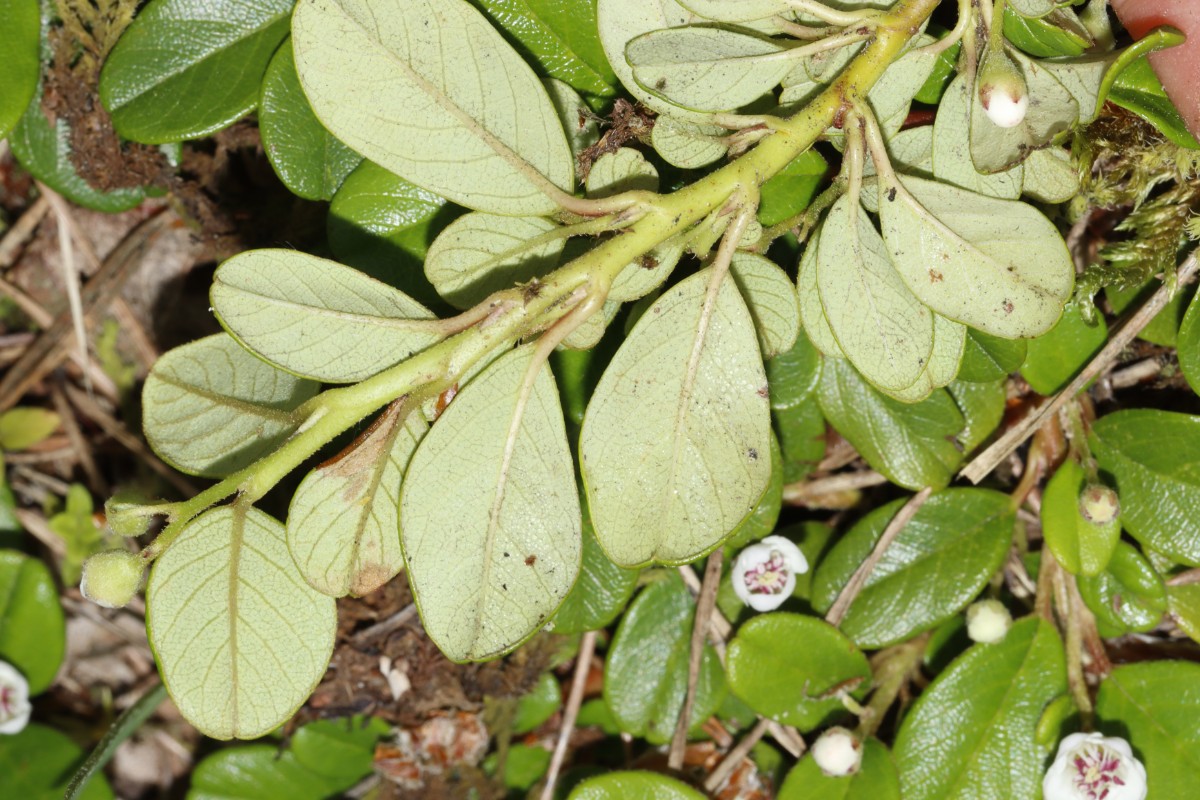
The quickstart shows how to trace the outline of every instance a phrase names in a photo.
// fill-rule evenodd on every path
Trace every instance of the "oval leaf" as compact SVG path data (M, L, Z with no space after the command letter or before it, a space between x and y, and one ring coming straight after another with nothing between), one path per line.
M256 358L227 334L217 334L171 350L156 362L143 388L144 429L147 440L158 455L186 473L214 477L227 475L269 453L296 428L299 421L292 418L291 412L316 394L319 384L299 379Z
M541 81L484 17L468 3L453 0L299 0L292 21L297 73L318 118L341 140L391 172L470 208L511 215L551 213L559 207L545 192L573 189L573 160L556 111Z
M771 359L792 348L796 341L800 327L798 297L791 280L783 270L773 262L760 255L739 252L734 254L730 271L754 320L763 359Z
M817 280L818 272L817 268L820 249L821 228L819 226L813 233L805 247L798 266L797 283L800 313L802 325L812 345L825 356L842 359L845 355L833 333L821 302Z
M650 562L685 563L712 549L752 512L770 478L770 423L767 384L752 319L734 281L727 276L710 301L706 302L712 270L708 268L684 280L650 305L602 376L586 412L580 439L581 467L598 540L614 563L633 568Z
M596 540L589 517L583 518L583 542L581 567L578 579L552 621L552 628L557 633L569 634L601 629L610 624L624 610L637 585L640 571L624 569L610 561Z
M284 526L257 509L226 506L210 510L191 522L154 565L147 590L147 630L167 689L182 714L204 734L219 739L259 737L281 724L303 703L324 674L332 652L336 623L335 601L306 585L288 553Z
M1021 164L1017 164L1008 169L990 174L979 172L971 158L969 116L973 95L971 83L966 75L960 73L950 84L940 102L933 128L933 172L938 179L983 195L1014 200L1020 196L1025 167Z
M656 121L651 133L651 144L663 159L674 166L686 169L695 169L711 163L724 156L728 149L724 130L715 126L692 123L661 115Z
M216 272L210 296L213 308L223 326L244 346L275 365L294 374L326 382L343 383L358 382L405 359L441 338L431 323L434 316L420 304L395 289L347 266L296 251L265 249L245 252L224 262Z
M704 800L704 795L687 785L670 777L650 772L625 771L611 773L591 778L579 784L568 796L568 800Z
M1101 636L1114 637L1129 632L1147 632L1158 626L1168 605L1167 591L1162 579L1147 560L1130 544L1119 540L1105 569L1093 577L1079 577L1078 582L1080 595L1095 616Z
M41 32L39 4L36 0L0 0L0 30L5 30L6 52L4 69L0 74L0 139L5 138L26 111L37 89L41 66L39 55Z
M54 580L45 565L14 550L0 550L0 658L16 667L25 677L30 695L39 694L53 683L65 652L65 622Z
M1073 574L1085 576L1096 576L1104 570L1112 557L1120 537L1120 521L1115 519L1103 526L1086 520L1080 512L1080 495L1085 486L1086 473L1077 461L1068 457L1045 486L1040 513L1045 542L1064 569Z
M878 739L871 738L863 743L863 755L861 767L855 775L844 777L830 777L823 774L812 757L804 758L789 772L780 789L777 800L900 800L900 784L895 764L889 750Z
M579 501L558 393L549 367L542 363L526 394L521 391L532 363L533 345L503 355L471 382L440 417L413 456L401 494L401 535L409 577L425 629L444 654L457 661L484 660L511 650L538 630L562 603L579 574L581 525Z

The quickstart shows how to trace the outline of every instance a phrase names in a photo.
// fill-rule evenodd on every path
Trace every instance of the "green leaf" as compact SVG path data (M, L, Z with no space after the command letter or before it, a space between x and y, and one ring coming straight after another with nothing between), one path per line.
M719 22L736 23L751 22L778 15L785 15L792 9L788 0L737 0L733 3L726 0L679 0L683 6L704 18Z
M315 117L302 90L296 72L292 46L290 40L281 45L268 66L262 85L258 117L264 149L277 174L288 189L298 196L312 200L329 200L348 175L364 160L326 130Z
M885 475L891 482L915 490L925 486L942 487L948 483L963 455L951 440L963 429L964 420L949 394L943 390L936 391L920 403L909 405L882 395L866 383L848 362L826 358L817 395L823 414L838 431L851 442L872 467Z
M819 226L811 235L803 251L798 267L797 284L800 306L801 324L810 341L819 352L828 357L841 359L845 357L831 329L820 300L820 295L817 282L821 232L824 226Z
M344 454L319 466L303 479L292 498L286 525L289 551L305 580L318 591L337 598L348 594L363 596L382 586L404 567L398 531L398 502L402 477L411 455L427 428L423 415L403 405L389 410Z
M59 415L52 411L38 407L17 407L0 414L0 450L9 452L27 449L49 437L58 427L61 421Z
M281 753L275 745L258 744L226 749L212 754L198 764L192 776L188 800L278 800L285 797L289 800L320 800L337 794L340 789L349 788L340 782L325 778L303 767L292 752L285 751Z
M685 169L699 168L715 161L726 154L728 146L724 130L715 126L689 122L669 116L664 115L657 118L651 132L651 144L663 159L671 165Z
M105 549L104 537L95 520L93 499L87 488L74 482L68 489L65 508L48 519L49 528L62 539L66 546L66 555L60 565L60 572L64 582L73 585L80 581L82 564L88 557Z
M657 773L632 771L614 772L589 779L578 785L568 796L568 800L704 800L704 795L687 785L677 780Z
M567 137L572 154L577 160L582 152L598 141L600 134L598 120L591 108L574 88L562 81L548 77L544 82L551 101L554 105Z
M1176 342L1178 359L1181 370L1188 383L1196 393L1200 395L1200 300L1195 299L1200 296L1198 292L1189 304L1179 329Z
M773 415L781 453L783 483L788 484L802 480L815 470L826 452L826 424L819 405L815 401L784 409L774 410Z
M785 49L773 40L748 33L721 28L690 26L649 32L630 41L625 47L625 58L631 66L634 80L645 90L672 104L696 111L731 111L754 102L775 87L792 68L794 62L779 56Z
M562 695L559 683L551 672L542 674L531 691L521 696L517 704L516 715L513 724L513 732L519 735L533 731L549 720L562 705Z
M1028 343L1024 340L1003 339L969 328L967 332L967 339L958 377L962 381L984 383L1003 379L1021 367L1026 358Z
M28 107L36 92L41 68L39 53L41 33L39 3L35 0L0 0L0 29L5 31L6 49L5 66L0 75L0 139L5 138L17 123Z
M768 485L759 499L754 510L733 532L724 544L726 554L732 556L737 550L770 534L775 528L781 511L783 484L783 458L780 447L774 436L772 436L770 455L772 468Z
M770 477L770 420L767 384L752 318L734 282L728 275L708 302L711 267L686 278L658 299L640 319L601 378L588 407L580 436L581 468L598 541L615 563L629 567L655 563L687 563L717 546L753 510Z
M961 42L957 42L939 53L930 74L921 88L916 94L913 99L919 102L931 105L939 104L948 85L956 73L955 68L961 48ZM945 30L938 38L950 33Z
M1092 427L1091 445L1101 467L1115 477L1122 507L1122 522L1126 530L1142 544L1179 562L1200 567L1200 465L1194 456L1200 449L1200 417L1148 409L1118 411L1104 417Z
M567 596L578 574L581 555L581 517L574 472L556 386L548 365L534 363L532 344L503 355L470 381L417 447L401 490L400 531L409 579L427 634L454 661L483 660L509 652L543 626Z
M1078 56L1093 44L1091 37L1073 12L1068 9L1061 9L1041 19L1023 17L1006 6L1003 25L1005 38L1025 52L1037 57Z
M662 744L671 740L686 693L691 635L695 612L694 600L678 575L672 572L662 580L646 587L633 601L619 625L608 654L605 671L604 699L623 732L646 738L651 744ZM724 674L715 651L706 642L700 668L692 716L693 726L697 728L719 707L726 692Z
M1108 96L1109 101L1130 111L1149 122L1173 143L1188 149L1200 149L1200 144L1188 130L1179 113L1167 95L1149 62L1147 55L1143 54L1117 75Z
M1037 66L1050 72L1077 101L1080 111L1080 122L1089 123L1094 119L1099 110L1100 91L1106 74L1120 55L1119 50L1109 53L1094 52L1077 58L1046 60L1036 62ZM1057 151L1061 148L1050 148Z
M778 410L796 407L811 397L816 388L819 378L821 361L820 356L804 332L799 330L793 347L766 362L766 372L770 388L770 397L772 409Z
M584 515L582 561L579 576L563 604L553 618L551 625L555 633L570 634L601 629L608 626L624 610L637 585L640 571L625 569L616 565L606 555L596 540L589 515Z
M792 280L780 267L765 257L750 253L735 253L731 262L730 272L754 320L763 359L770 359L790 349L798 337L800 326L798 299Z
M1167 608L1167 591L1162 579L1143 556L1134 547L1119 540L1105 569L1093 577L1079 576L1078 584L1081 597L1095 616L1101 635L1111 637L1130 632L1144 632L1154 629L1160 623Z
M588 197L595 198L610 197L628 191L642 191L657 192L659 187L659 178L657 170L639 151L632 148L621 147L611 152L604 153L594 162L586 180L586 192Z
M1029 155L1024 163L1024 177L1021 191L1042 203L1061 203L1069 200L1078 194L1080 186L1078 172L1071 160L1070 155L1062 148L1053 147L1034 151Z
M410 181L468 207L487 212L516 215L547 214L558 209L553 192L573 190L573 160L556 111L541 81L478 10L459 0L299 0L292 22L297 71L316 115L333 134L366 157Z
M1200 583L1172 585L1167 586L1169 612L1180 628L1194 641L1200 643Z
M880 204L882 232L894 266L917 297L941 315L1003 338L1033 337L1050 329L1057 321L1074 285L1074 265L1058 230L1043 214L1027 204L991 198L939 183L911 176L885 189L897 188L895 199Z
M890 263L882 240L867 216L846 194L832 206L822 226L816 265L817 286L825 316L842 352L868 381L886 393L903 390L916 382L929 360L934 345L933 314L909 290Z
M201 137L227 126L251 112L258 101L262 80L270 59L286 36L293 0L269 0L250 4L235 0L152 0L136 17L106 59L100 78L99 96L119 135L135 141L157 144Z
M54 580L45 565L14 550L0 550L0 659L9 662L21 672L28 682L30 695L39 694L52 684L65 653L65 623Z
M1195 777L1200 769L1200 730L1194 722L1200 717L1200 665L1179 661L1159 661L1118 666L1101 684L1096 702L1096 710L1100 729L1128 739L1147 768L1149 798L1187 797L1195 789Z
M595 1L580 3L576 0L472 0L500 27L521 44L546 75L559 79L581 93L603 97L612 96L617 79L605 56L597 34Z
M108 192L99 192L78 175L71 160L70 130L66 119L60 118L52 125L43 112L41 105L41 93L39 90L9 136L8 141L14 157L29 173L52 189L78 205L108 213L118 213L137 206L146 196L141 188L119 189Z
M989 383L969 383L955 380L947 388L964 418L966 427L956 437L965 453L970 453L986 440L999 427L1006 409L1006 392L1004 384L1000 381Z
M1021 193L1024 170L1023 164L1016 164L1005 170L989 174L979 171L971 157L971 107L978 104L971 82L966 74L960 74L950 83L939 105L933 128L933 172L938 179L979 194L1004 199L1015 200Z
M1025 17L1041 18L1047 15L1054 10L1056 3L1052 0L1009 0L1009 6L1017 13Z
M859 771L852 776L837 778L824 775L812 757L804 758L790 771L779 791L778 800L900 800L900 784L895 764L888 749L876 739L870 738L863 745L863 759Z
M1002 564L1011 544L1015 517L1008 496L986 489L949 489L932 495L902 530L870 574L865 585L852 604L839 628L862 648L878 648L894 644L947 621L972 602ZM813 607L824 613L830 608L859 565L869 556L884 530L905 501L900 498L869 513L852 528L821 562L813 581Z
M223 505L192 520L153 566L147 591L147 630L166 687L183 716L202 733L217 739L254 738L275 729L296 711L324 675L333 647L336 624L335 601L307 586L288 553L284 526L257 509Z
M1073 302L1066 305L1062 317L1050 331L1031 340L1028 345L1027 357L1019 370L1022 376L1037 393L1048 396L1062 389L1106 343L1108 332L1107 326L1101 314L1096 316L1096 323L1091 325L1084 321L1079 306Z
M821 184L828 169L827 161L815 150L809 148L761 186L758 219L763 226L771 226L789 219L805 210Z
M758 713L806 732L826 724L834 717L848 713L836 691L845 689L861 700L870 688L871 670L866 658L849 639L837 629L820 619L784 612L774 612L757 616L742 626L728 648L726 663L730 690Z
M1063 646L1053 627L1038 618L1028 618L1015 623L1001 643L975 645L943 672L923 693L904 720L894 749L905 800L978 800L982 798L1029 798L1038 797L1046 751L1035 742L1035 732L1045 706L1067 689Z
M357 717L336 720L321 720L303 725L291 736L290 749L299 765L321 777L345 787L349 787L371 773L376 743L390 732L390 726L379 718L364 719Z
M919 92L934 69L938 56L913 48L893 62L868 93L868 100L877 118L879 125L885 136L889 137L900 131L906 119L915 95ZM921 35L913 43L916 48L933 43L932 37Z
M1040 514L1045 542L1064 569L1073 574L1087 576L1098 576L1109 563L1120 538L1120 521L1115 518L1108 524L1101 526L1084 518L1080 509L1080 494L1084 489L1087 476L1083 468L1073 458L1068 458L1057 470L1044 489Z
M36 723L29 725L18 734L4 737L4 745L0 749L0 782L6 795L24 800L60 800L64 795L68 780L83 755L83 750L62 732ZM95 777L78 797L79 800L112 800L113 794L104 776Z
M533 744L515 743L507 750L502 778L505 787L522 792L528 792L547 771L552 757L551 752L541 745ZM493 771L498 763L498 757L494 752L483 761L484 770Z
M429 249L425 264L426 276L442 296L459 308L466 308L476 304L492 293L549 273L557 264L567 239L562 227L543 217L510 217L476 212L467 214L451 223L437 238Z
M275 366L299 376L332 383L359 382L403 360L441 338L430 312L405 294L358 271L338 263L293 250L265 249L244 252L224 262L214 275L210 298L218 319L237 341Z
M1165 347L1176 347L1180 342L1179 337L1183 321L1190 302L1195 296L1194 286L1183 287L1172 296L1165 305L1138 334L1138 339ZM1120 289L1116 286L1105 287L1104 294L1114 314L1120 315L1129 310L1134 310L1148 299L1161 285L1161 281L1154 277L1150 277L1145 282L1127 289ZM1178 354L1182 361L1184 354L1181 350ZM1183 349L1187 349L1187 344L1183 343Z
M214 335L171 350L156 362L143 388L144 427L147 440L158 455L182 471L196 475L221 477L249 464L275 449L300 423L290 413L317 393L318 384L297 378L254 357L227 334Z

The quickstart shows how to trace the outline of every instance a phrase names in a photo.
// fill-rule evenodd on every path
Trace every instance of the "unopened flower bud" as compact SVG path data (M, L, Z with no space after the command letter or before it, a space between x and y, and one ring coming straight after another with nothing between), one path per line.
M1043 785L1044 800L1093 800L1100 798L1107 800L1144 800L1147 796L1147 774L1143 765L1133 755L1129 743L1119 737L1105 737L1099 733L1077 733L1068 736L1061 742L1055 760L1044 776Z
M127 605L139 588L144 574L145 563L139 555L122 550L114 550L93 555L84 562L80 590L86 598L104 607L117 608Z
M732 570L732 583L736 596L756 611L768 611L779 607L792 593L796 584L796 575L808 572L808 564L804 555L794 543L782 536L770 536L745 548L739 553Z
M31 709L28 697L28 684L22 673L6 662L0 660L0 734L15 734L21 731L29 721Z
M1079 500L1079 510L1084 519L1096 525L1107 525L1116 520L1120 512L1119 498L1116 492L1109 487L1101 484L1090 484L1081 492Z
M1029 103L1027 87L1023 78L1013 61L1003 51L990 51L985 57L979 70L976 84L980 101L989 119L998 127L1011 128L1021 124L1025 117Z
M973 642L993 644L1003 640L1012 624L1011 614L1001 602L992 599L975 602L967 610L966 614L968 635Z
M135 537L143 535L149 527L153 518L142 511L144 507L139 504L120 501L115 497L109 499L105 504L105 514L107 527L116 535L127 537Z
M863 755L861 742L849 731L841 727L834 727L825 731L812 746L811 754L816 764L827 777L844 777L857 773L861 765Z

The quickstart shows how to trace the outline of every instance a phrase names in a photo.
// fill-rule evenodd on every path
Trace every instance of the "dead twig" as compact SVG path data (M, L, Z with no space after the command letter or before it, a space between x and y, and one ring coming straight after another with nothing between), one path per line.
M6 269L14 264L20 251L32 236L51 207L44 196L40 196L12 226L0 241L0 270Z
M410 603L399 611L380 621L354 634L351 638L351 642L357 646L362 646L374 638L388 634L409 622L416 614L416 608L415 604Z
M51 400L59 417L64 430L87 480L88 487L93 494L107 495L107 485L98 468L90 445L83 433L65 395L64 382L60 379L52 383L50 392Z
M864 470L844 473L840 473L809 481L801 481L783 486L783 499L784 504L802 506L819 504L821 498L884 484L888 482L886 477L873 470Z
M753 747L766 733L770 725L770 720L760 717L756 724L747 735L742 738L709 775L705 780L704 785L705 791L710 794L714 793L729 776L733 771L747 756Z
M668 757L668 767L674 771L682 770L687 739L703 655L703 651L716 601L716 596L720 581L724 549L719 547L708 556L704 577L698 597L691 639L687 689L683 705L677 722Z
M596 631L588 631L582 638L570 690L564 710L556 743L540 800L553 800L557 781L565 759L567 749L583 699L584 693L594 654L597 635Z

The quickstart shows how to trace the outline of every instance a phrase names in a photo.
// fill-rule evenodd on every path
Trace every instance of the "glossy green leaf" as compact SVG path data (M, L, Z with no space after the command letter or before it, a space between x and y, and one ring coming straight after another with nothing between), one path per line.
M894 750L901 781L902 795L906 800L978 800L982 798L1031 798L1039 796L1046 751L1035 742L1035 731L1045 706L1067 689L1062 643L1054 629L1042 619L1028 618L1015 623L1001 643L974 645L944 672L923 692L904 720Z
M704 800L704 795L682 782L658 773L631 771L623 771L610 773L585 780L575 788L568 797L568 800Z
M960 74L949 85L938 108L933 129L933 172L938 179L979 194L1004 199L1013 200L1020 196L1024 172L1023 164L1016 164L1002 171L986 174L977 169L971 157L970 132L970 109L975 101L973 88L968 76Z
M192 776L188 800L276 800L285 797L291 800L318 800L337 795L340 790L349 787L306 769L289 750L281 753L277 746L270 744L256 744L219 751L200 761Z
M137 206L146 196L141 188L120 189L104 192L95 189L78 175L71 160L70 131L66 119L60 118L52 125L41 108L41 93L38 91L8 138L13 156L29 173L52 189L78 205L108 213L118 213Z
M1020 369L1020 374L1037 393L1049 396L1063 388L1106 343L1108 331L1102 316L1097 315L1096 324L1090 325L1084 320L1078 306L1073 302L1065 306L1063 315L1051 330L1029 342L1026 359Z
M1096 711L1100 729L1110 734L1127 738L1146 766L1148 778L1148 798L1184 798L1194 792L1196 776L1200 766L1200 728L1195 724L1200 715L1200 665L1179 661L1160 661L1119 666L1102 682L1096 701Z
M841 350L865 378L885 392L899 391L913 384L924 370L933 348L933 314L909 290L890 263L881 238L866 214L844 194L833 206L822 225L816 264L817 287L826 318Z
M894 644L945 622L971 603L1001 566L1011 543L1015 518L1008 496L990 490L966 488L934 493L905 526L872 571L864 587L849 608L840 628L861 647L878 648ZM900 499L871 511L841 538L819 566L813 581L813 607L826 612L860 564L869 556L881 534L905 501Z
M380 718L349 717L341 719L320 720L303 725L291 736L290 750L299 765L321 777L348 787L371 773L376 742L390 733L391 727Z
M1129 632L1145 632L1156 628L1167 608L1167 592L1162 579L1144 557L1128 543L1119 540L1105 569L1094 576L1080 576L1078 580L1079 592L1085 603L1095 616L1101 635L1110 637Z
M335 597L351 594L360 597L382 586L404 567L398 531L398 503L402 477L410 458L427 427L423 416L402 405L386 412L347 453L316 468L303 479L292 498L287 520L288 548L305 581L320 592Z
M1200 643L1200 583L1186 583L1177 585L1168 585L1167 589L1168 597L1168 609L1177 624L1193 641Z
M1190 149L1200 149L1200 144L1188 130L1174 105L1166 94L1146 55L1142 55L1117 75L1108 96L1109 101L1136 114L1152 124L1166 137L1179 146Z
M645 587L629 607L616 632L606 661L604 691L605 701L623 731L646 739L654 745L670 741L686 695L690 641L695 612L695 602L677 574L670 574L662 580ZM719 706L726 692L724 673L715 651L706 643L699 673L692 719L694 727L699 727Z
M580 3L576 0L473 0L493 21L521 44L545 74L561 80L578 91L586 94L606 97L613 94L616 78L606 59L597 34L595 1Z
M1024 340L1005 339L993 336L974 329L968 329L963 357L958 378L964 381L984 383L1003 379L1021 367L1026 358L1028 343Z
M823 369L817 397L824 415L837 430L851 442L872 467L884 474L892 482L910 489L946 486L963 455L951 440L963 429L964 421L948 392L937 390L920 403L909 405L882 395L863 380L849 363L841 360L826 359Z
M514 215L551 213L558 205L547 192L572 191L573 160L556 111L541 81L480 12L458 0L299 0L292 22L297 71L316 115L334 135L375 162L414 183L473 209Z
M712 27L690 26L649 32L632 40L626 45L625 56L632 69L633 78L645 90L673 104L697 111L731 111L755 101L776 86L791 69L793 62L779 56L785 49L773 40L733 30Z
M26 677L30 695L39 694L52 684L65 653L65 623L54 580L44 563L13 550L0 550L0 659L10 663Z
M829 777L823 774L812 757L803 758L788 774L779 791L778 800L900 800L900 784L895 764L889 751L879 740L872 738L863 743L863 760L858 773L847 777Z
M189 523L153 567L147 591L147 629L164 683L177 707L192 725L213 739L256 738L281 725L303 703L324 674L332 652L336 625L335 601L307 586L288 553L284 526L259 510L227 505L209 510Z
M425 274L443 297L460 308L472 306L494 292L548 273L555 267L567 241L562 228L550 220L539 217L510 217L476 212L460 217L441 233L429 249L425 264Z
M39 53L41 30L39 5L37 0L0 0L0 30L5 30L6 50L4 69L0 73L0 139L5 138L25 112L36 92L41 67Z
M1200 395L1200 300L1196 299L1200 294L1194 296L1188 307L1179 329L1176 342L1178 359L1181 370L1188 383L1196 393Z
M637 585L640 572L619 567L608 558L596 540L589 517L585 515L583 521L582 562L578 579L552 621L551 626L556 633L569 634L601 629L610 624L625 608Z
M765 226L775 225L793 217L805 210L821 184L828 169L827 161L815 150L809 149L793 160L782 170L761 185L758 219Z
M18 734L4 736L0 750L0 784L6 796L26 800L61 800L73 770L83 758L83 750L65 734L55 729L34 723L29 725ZM77 800L112 800L113 794L104 776L100 775L94 778L79 796Z
M1006 6L1003 25L1005 38L1025 52L1037 57L1079 56L1093 43L1091 37L1073 12L1068 9L1062 9L1041 19L1024 17Z
M1062 308L1074 286L1074 265L1059 232L1045 216L1028 204L982 196L959 188L911 176L892 187L897 189L894 200L880 203L881 226L892 262L914 294L933 310L953 320L1005 338L1033 337L1050 329L1060 317Z
M956 73L955 68L961 48L961 42L957 42L948 48L941 51L925 83L914 97L916 101L934 106L939 103L948 85ZM943 36L950 32L944 31Z
M105 61L99 84L100 98L119 134L136 142L161 143L197 138L221 129L251 112L258 101L262 80L269 61L287 33L292 0L269 0L253 3L240 0L153 0L138 14Z
M1092 426L1092 447L1101 467L1115 478L1122 505L1122 521L1126 530L1142 544L1179 562L1200 567L1200 466L1194 456L1200 449L1200 417L1150 409L1134 409L1107 415Z
M820 406L815 402L805 402L789 408L774 410L773 415L781 452L783 482L789 484L803 479L815 470L825 454L826 444L826 425Z
M802 330L797 333L795 342L790 349L777 355L766 363L766 371L770 387L770 396L772 408L776 410L795 407L811 397L817 386L821 362L820 356Z
M197 475L220 477L241 468L274 450L300 423L290 413L317 393L319 386L271 366L247 352L230 336L220 333L171 350L156 362L143 388L144 428L147 440L156 453L182 471Z
M276 366L301 377L332 383L358 382L406 358L441 338L427 309L399 291L347 266L297 251L264 249L244 252L224 262L216 272L210 294L212 306L222 325L242 344Z
M831 718L847 713L837 691L845 689L861 700L870 688L871 670L865 657L850 640L837 629L820 619L784 612L774 612L757 616L742 626L728 647L726 666L731 690L758 713L806 732L829 722Z
M613 561L623 566L690 561L715 547L752 511L770 477L770 422L767 384L752 318L732 278L727 276L707 303L712 268L691 275L660 297L640 319L602 376L588 407L580 437L581 468L598 541Z
M516 734L525 734L535 730L551 718L562 705L562 692L558 681L552 673L547 672L541 675L531 690L518 699L512 731Z
M473 379L439 418L413 455L401 493L400 528L408 575L426 631L443 653L455 661L484 660L511 650L537 631L563 602L578 575L582 548L580 506L558 393L549 367L542 363L530 377L534 347L526 346L500 357Z
M314 115L302 90L296 72L292 46L290 40L281 45L268 66L262 85L258 117L264 149L277 174L288 189L298 196L312 200L329 200L345 179L364 160L326 130Z
M59 426L61 421L58 414L47 409L32 406L13 408L0 414L0 451L17 451L27 449L49 437Z
M538 744L513 743L507 751L501 780L508 789L527 793L547 772L552 756L551 751ZM483 770L491 772L500 764L496 753L492 753L483 760Z
M754 320L762 358L770 359L790 349L798 337L800 326L798 299L791 278L775 263L760 255L749 253L735 253L729 270Z
M728 147L725 137L726 131L716 126L693 123L666 116L659 116L651 132L651 144L661 157L671 165L686 169L698 168L714 162L726 154Z
M1086 485L1086 473L1076 460L1068 458L1057 470L1044 489L1040 514L1045 542L1064 569L1073 574L1088 576L1098 576L1109 563L1120 537L1120 521L1116 518L1102 526L1085 519L1080 510L1080 495Z
M965 453L969 454L990 437L998 428L1003 419L1007 400L1005 387L1002 381L987 383L973 383L961 381L953 381L947 388L964 418L965 426L957 436L957 440Z
M1138 334L1138 339L1165 347L1176 347L1184 318L1190 302L1195 295L1194 286L1183 287L1170 298L1165 305ZM1125 289L1121 289L1116 286L1105 287L1104 294L1114 314L1118 315L1134 310L1147 300L1162 284L1158 278L1152 276L1142 284ZM1184 352L1178 352L1183 366ZM1187 349L1186 343L1183 349Z

